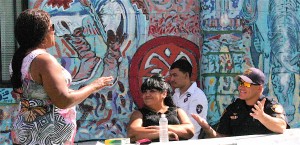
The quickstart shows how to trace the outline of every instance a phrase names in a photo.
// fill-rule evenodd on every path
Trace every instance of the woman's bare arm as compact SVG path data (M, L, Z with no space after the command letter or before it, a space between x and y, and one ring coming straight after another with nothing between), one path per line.
M127 128L127 136L130 138L131 142L134 142L138 140L147 138L151 140L160 138L159 137L159 128L152 128L142 127L143 122L142 119L143 117L141 112L139 111L134 111L131 116L129 124Z
M194 135L194 127L189 118L185 112L185 111L179 108L177 109L178 113L178 117L181 123L182 124L176 125L169 125L168 127L169 131L171 131L177 134L179 138L189 139L193 137Z
M30 70L33 79L38 83L42 84L47 94L50 98L54 105L62 109L71 107L77 105L85 99L91 94L101 89L106 86L110 86L110 82L114 79L111 77L104 77L98 78L89 84L83 87L78 90L71 90L68 86L63 75L61 65L57 62L55 58L49 54L41 54L34 59L31 65Z

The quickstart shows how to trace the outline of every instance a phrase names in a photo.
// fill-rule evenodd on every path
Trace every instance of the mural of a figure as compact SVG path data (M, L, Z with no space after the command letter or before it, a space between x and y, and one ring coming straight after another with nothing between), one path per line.
M299 1L295 0L291 1L281 0L269 0L269 17L270 15L269 24L269 37L271 46L271 65L272 63L271 72L271 87L273 91L273 95L277 97L278 101L284 106L289 122L293 121L296 109L294 103L294 96L300 95L296 93L297 85L299 91L299 80L295 79L298 77L299 78L300 70L300 50L299 52L300 44L300 29L299 25L300 23L300 19L299 15L295 15L295 11L299 11L298 5ZM283 10L286 13L282 13ZM300 126L298 122L298 126Z

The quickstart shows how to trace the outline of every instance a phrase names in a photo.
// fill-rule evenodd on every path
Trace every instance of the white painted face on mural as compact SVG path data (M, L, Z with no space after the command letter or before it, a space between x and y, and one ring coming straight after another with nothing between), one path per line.
M115 32L116 33L118 27L121 21L121 15L122 13L124 19L125 14L122 10L122 9L118 2L112 1L111 1L109 2L100 8L100 12L102 23L106 32L109 30L111 30Z
M73 34L74 30L79 27L81 27L81 25L77 22L82 22L83 17L80 17L76 15L74 16L67 16L69 17L64 16L60 16L50 17L54 25L55 23L55 35L59 37L65 35L69 35Z

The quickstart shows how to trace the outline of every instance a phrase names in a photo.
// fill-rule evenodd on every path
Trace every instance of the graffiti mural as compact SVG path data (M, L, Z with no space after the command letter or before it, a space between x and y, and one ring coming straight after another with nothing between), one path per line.
M218 1L201 1L202 12L201 13L201 24L204 35L201 66L200 71L201 81L204 82L204 91L207 95L210 106L208 116L208 120L210 124L217 124L220 117L225 107L233 101L237 95L237 85L234 80L235 75L250 67L256 67L262 69L266 75L268 79L265 87L264 94L279 101L285 108L289 123L294 127L299 127L299 122L294 119L299 117L299 80L300 65L299 38L299 17L295 13L299 7L296 1L281 1L277 0L263 1L253 0L238 0L232 1L220 0ZM266 9L267 4L269 9Z
M168 72L170 67L172 63L181 58L185 58L193 65L192 75L191 79L195 82L198 78L198 61L200 56L198 48L195 44L185 39L178 37L172 36L159 37L151 40L142 45L135 54L130 65L129 74L129 88L133 97L139 108L143 107L143 102L141 97L140 87L145 79L151 76L156 73L160 73L164 76L168 76Z
M56 46L48 50L72 75L73 79L72 88L77 89L99 77L112 75L115 79L113 85L93 94L77 106L77 123L78 129L75 141L101 140L119 137L126 137L126 129L131 113L139 107L143 106L139 89L143 80L155 73L161 73L167 77L170 64L183 56L193 64L193 73L192 77L206 94L209 104L209 110L207 120L211 125L217 125L224 108L234 100L238 94L235 76L250 67L257 67L264 71L268 79L265 85L264 94L277 100L284 106L291 127L300 127L300 45L300 26L300 9L298 0L193 0L188 1L168 0L151 0L147 1L141 0L29 0L29 7L42 9L50 13L55 29ZM11 123L18 104L18 97L11 93L12 88L0 88L0 144L11 144L10 135Z
M12 95L11 96L12 88L0 88L0 129L0 144L12 144L11 138L10 135L11 123L12 125L13 117L14 115L17 110L18 105Z
M270 15L269 32L270 47L272 48L270 53L271 59L271 80L270 87L273 91L272 90L273 95L278 97L278 101L284 106L286 113L290 122L295 119L294 115L296 110L294 102L294 97L297 93L296 92L296 87L298 86L298 92L300 87L296 83L297 78L296 76L300 74L300 62L299 64L300 56L300 40L299 42L300 34L300 28L299 26L300 22L299 15L295 15L298 5L296 0L288 2L291 4L287 5L287 9L282 9L284 8L279 5L283 5L285 1L271 0L269 3L270 7L269 11ZM287 12L284 15L279 12L283 11ZM299 84L299 78L298 79L298 84ZM296 100L299 98L295 98Z
M115 1L107 0L101 1L83 0L67 1L53 1L33 2L32 7L40 8L48 12L51 16L52 21L55 26L56 36L56 47L49 50L73 76L72 88L80 88L95 78L103 76L108 76L112 75L115 79L112 86L104 89L90 96L84 101L77 106L77 124L78 128L77 135L75 140L81 141L98 139L99 140L116 137L126 137L126 127L130 117L131 113L136 107L129 93L128 84L128 67L132 52L135 52L137 47L140 45L140 41L144 41L138 33L146 31L137 26L148 23L143 14L138 15L134 14L138 11L129 1Z

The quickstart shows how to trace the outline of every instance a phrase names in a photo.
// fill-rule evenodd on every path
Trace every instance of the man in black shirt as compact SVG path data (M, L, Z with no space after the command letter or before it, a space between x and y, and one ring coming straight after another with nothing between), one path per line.
M205 132L208 137L217 137L232 136L247 135L258 134L279 133L283 133L285 129L290 127L287 123L283 107L275 101L269 99L262 95L265 80L265 76L262 71L256 68L249 68L242 75L238 75L236 79L240 84L238 88L239 92L239 98L237 99L231 104L226 108L221 118L218 126L216 130L215 130L203 119L196 114L192 114L192 116L201 126Z

